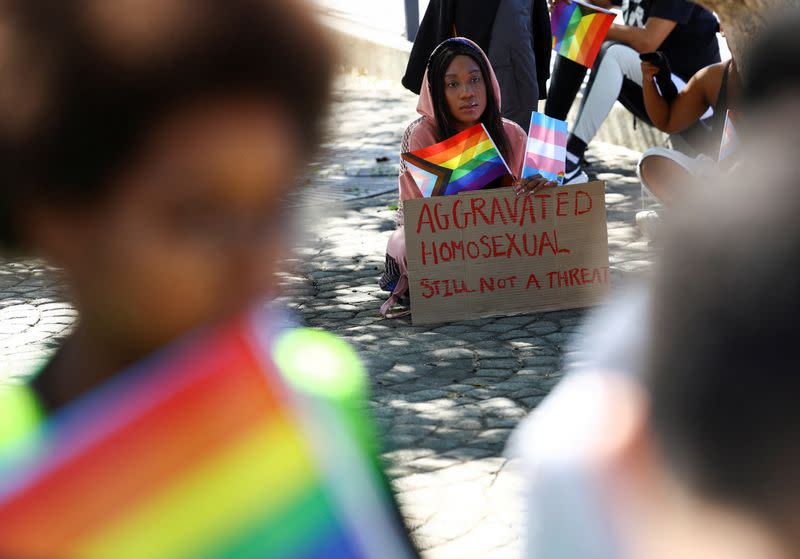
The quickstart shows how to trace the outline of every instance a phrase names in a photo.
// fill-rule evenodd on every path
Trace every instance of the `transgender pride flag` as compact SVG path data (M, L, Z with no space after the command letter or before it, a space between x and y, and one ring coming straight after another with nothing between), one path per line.
M530 126L524 167L522 177L527 178L539 174L549 180L557 182L559 185L563 184L564 178L566 154L566 145L568 129L565 121L553 118L537 112L533 112Z

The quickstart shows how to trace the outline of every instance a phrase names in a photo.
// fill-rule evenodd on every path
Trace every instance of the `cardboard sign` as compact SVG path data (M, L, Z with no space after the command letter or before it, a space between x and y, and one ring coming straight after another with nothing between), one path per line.
M517 196L512 189L478 191L449 196L404 201L405 229L413 324L423 324L583 307L598 304L606 300L610 288L604 181L571 186L550 188L529 196Z

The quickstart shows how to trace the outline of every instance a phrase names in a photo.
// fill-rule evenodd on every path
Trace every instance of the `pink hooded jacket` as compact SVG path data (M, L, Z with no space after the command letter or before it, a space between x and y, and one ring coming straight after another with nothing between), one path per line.
M401 173L399 179L399 193L401 208L397 217L398 227L390 237L387 246L387 255L391 257L397 267L400 276L391 295L381 308L381 315L387 316L391 308L408 289L408 280L407 259L403 223L402 201L424 197L409 172L401 164ZM402 151L413 151L430 146L438 142L437 135L438 128L426 70L423 79L423 84L417 110L421 117L407 128L404 135ZM503 128L507 137L510 153L507 162L515 177L520 177L524 163L527 140L526 134L519 125L509 120L503 119ZM484 57L489 73L488 79L491 83L498 107L501 103L501 97L499 83L485 53L474 42L469 41Z
M438 130L427 70L425 71L417 111L423 117L410 125L404 134L403 146L404 151L415 151L438 143L437 134ZM507 162L514 176L520 178L524 164L527 136L520 126L509 120L503 118L503 126L508 142L510 153ZM402 165L399 180L399 196L401 201L424 197L412 177ZM499 84L488 58L475 42L469 41L483 56L489 71L488 81L490 81L498 107L501 108L501 96Z

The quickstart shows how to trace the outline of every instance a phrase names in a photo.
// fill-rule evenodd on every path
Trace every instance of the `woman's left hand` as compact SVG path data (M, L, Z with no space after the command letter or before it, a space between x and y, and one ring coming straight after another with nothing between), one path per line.
M525 179L520 179L514 182L513 187L517 195L531 195L545 188L558 186L555 181L550 181L538 174Z

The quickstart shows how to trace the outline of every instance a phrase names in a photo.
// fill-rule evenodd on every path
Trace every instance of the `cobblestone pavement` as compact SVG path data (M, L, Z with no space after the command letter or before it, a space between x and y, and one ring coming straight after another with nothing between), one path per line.
M385 461L410 529L426 558L514 558L519 547L522 506L519 497L519 479L501 453L511 430L560 380L565 356L586 311L575 310L415 327L406 319L384 320L376 313L385 296L375 284L382 267L386 240L394 227L395 179L386 168L396 164L396 151L404 123L413 119L414 98L388 84L350 77L340 82L332 119L332 137L318 163L310 168L304 198L296 196L292 203L304 206L305 237L301 239L282 278L285 289L281 300L306 324L331 330L353 343L368 364L373 387L370 406L385 436ZM0 265L0 379L21 377L46 358L50 346L69 331L75 316L56 277L37 262L13 262ZM620 284L626 277L649 266L652 250L634 228L634 215L640 206L639 187L633 171L637 155L620 147L598 144L589 152L590 170L607 183L607 202L612 283ZM372 196L333 203L337 184L354 184L363 189L348 196ZM384 154L395 158L387 164L374 162Z
M507 466L502 450L513 426L536 406L561 378L564 357L586 311L576 310L414 327L408 319L384 320L376 313L385 295L377 289L376 278L382 269L386 239L394 227L395 192L381 196L316 210L309 219L317 225L295 254L293 271L284 275L285 302L310 325L329 329L353 343L367 362L373 383L372 410L385 434L386 461L408 522L426 558L501 558L517 556L522 505L519 499L519 479ZM588 154L596 176L607 181L607 203L612 283L620 284L632 273L649 268L650 248L633 226L635 213L640 207L640 185L632 172L637 154L606 144Z

